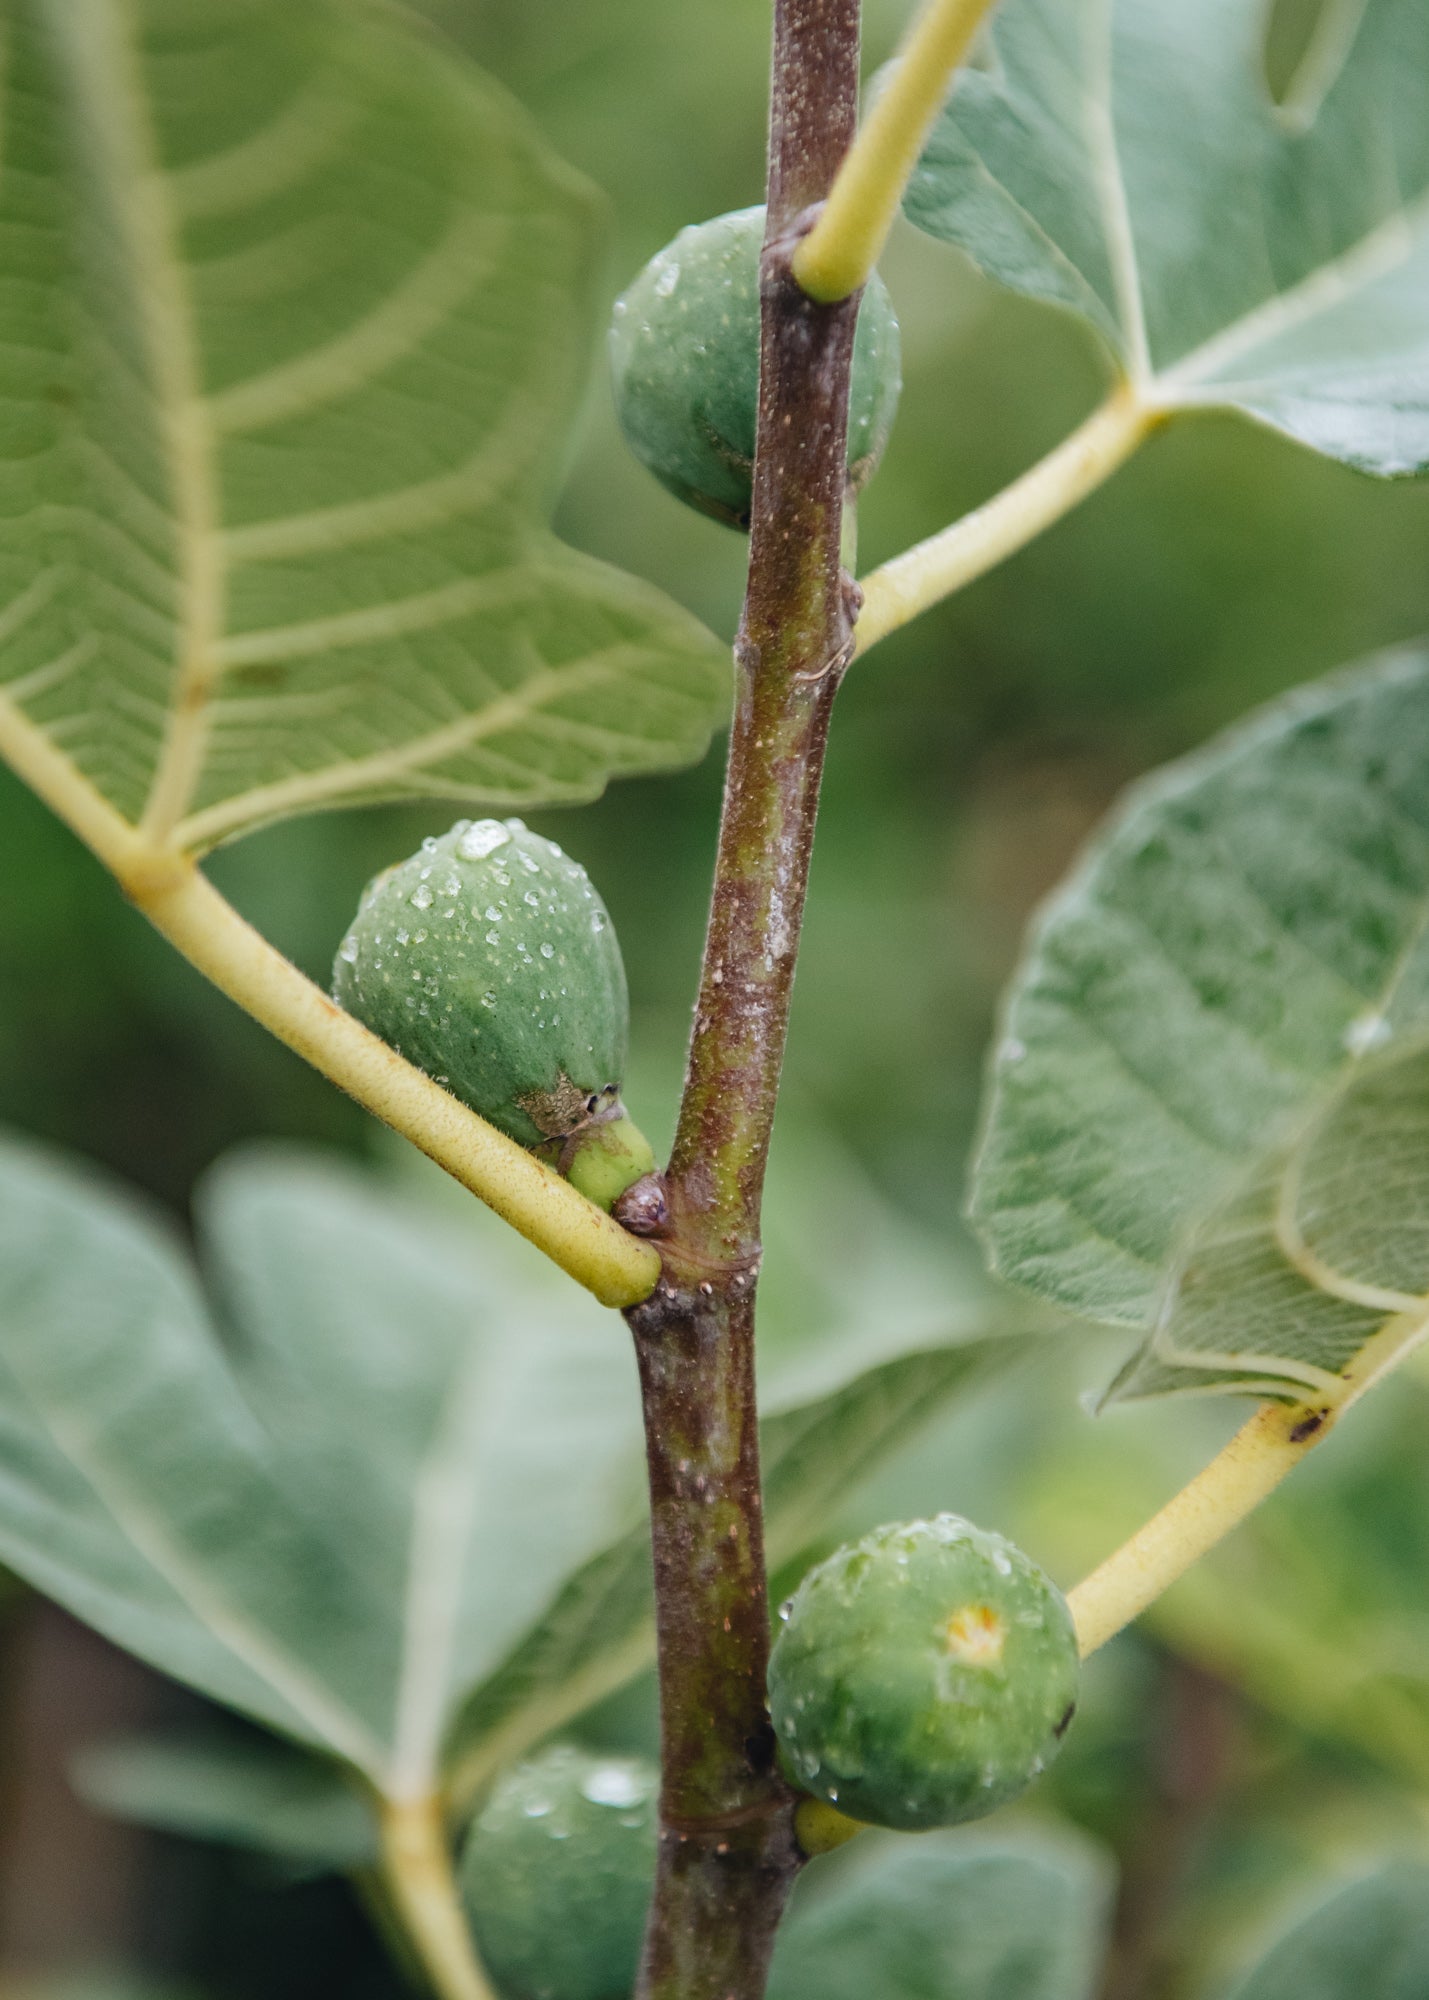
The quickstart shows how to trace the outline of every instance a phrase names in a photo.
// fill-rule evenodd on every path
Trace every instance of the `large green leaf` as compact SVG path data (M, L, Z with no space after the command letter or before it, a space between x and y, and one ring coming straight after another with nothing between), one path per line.
M210 1178L197 1204L217 1292L237 1326L245 1392L267 1428L290 1442L289 1483L359 1558L387 1625L403 1632L393 1727L395 1753L429 1770L452 1702L493 1669L567 1573L638 1516L643 1494L638 1387L630 1345L600 1306L527 1257L507 1230L473 1214L458 1233L398 1206L365 1175L282 1147L231 1154Z
M376 1743L383 1689L393 1672L378 1605L347 1555L287 1501L272 1447L245 1402L210 1330L203 1303L178 1243L129 1198L24 1144L7 1141L0 1148L0 1549L6 1563L115 1640L229 1703L368 1767L381 1763Z
M592 797L612 774L665 767L698 755L727 701L723 652L701 626L647 586L560 546L543 521L588 352L594 221L589 193L551 157L515 106L455 54L373 0L18 0L6 10L0 126L0 512L0 747L35 724L88 784L153 836L199 849L287 813L364 800L440 795L507 807Z
M539 1619L493 1675L475 1688L454 1725L448 1752L455 1793L465 1803L499 1770L603 1696L625 1684L654 1662L654 1632L648 1528L644 1522L568 1578ZM854 1485L950 1401L1029 1352L1024 1337L983 1339L901 1357L868 1371L827 1396L764 1420L761 1436L767 1554L776 1569L807 1549Z
M132 1199L37 1146L0 1140L0 1559L123 1645L223 1702L356 1768L380 1793L419 1796L459 1757L467 1788L652 1659L648 1540L641 1512L638 1398L629 1343L611 1338L608 1316L519 1255L499 1225L473 1213L459 1232L397 1202L365 1174L285 1147L254 1147L223 1162L200 1193L200 1240L222 1336L179 1241ZM774 1416L765 1427L768 1537L776 1563L806 1548L847 1488L950 1397L1027 1350L1011 1339L902 1356L813 1403Z
M1429 1869L1419 1862L1403 1861L1386 1867L1339 1890L1288 1930L1226 2000L1372 2000L1420 2000L1429 1989Z
M955 1833L891 1844L821 1900L796 1907L778 1939L770 1982L770 2000L987 2000L1086 2000L1093 1989L1106 1927L1108 1872L1100 1858L1079 1843L1016 1836L995 1840Z
M1429 1285L1429 1231L1422 1197L1429 1079L1429 661L1404 653L1292 696L1200 754L1142 784L1041 918L1010 994L974 1183L973 1214L995 1263L1007 1276L1094 1318L1150 1329L1146 1350L1121 1383L1124 1394L1222 1384L1298 1394L1326 1388L1380 1326L1422 1324Z
M0 1162L0 1558L120 1643L223 1701L356 1766L379 1789L411 1797L436 1783L438 1747L456 1697L492 1666L562 1577L635 1512L637 1414L631 1358L596 1309L507 1280L497 1248L482 1259L463 1237L404 1213L356 1172L264 1150L224 1167L202 1206L234 1333L225 1352L180 1246L129 1199L37 1149L7 1140ZM496 1242L502 1232L473 1215L467 1233Z
M909 188L906 211L921 228L961 247L997 281L1082 314L1144 394L1168 407L1233 406L1327 454L1381 474L1417 471L1429 464L1429 18L1420 0L1327 0L1311 43L1281 102L1272 100L1264 70L1267 0L1006 0L995 17L989 66L963 73Z

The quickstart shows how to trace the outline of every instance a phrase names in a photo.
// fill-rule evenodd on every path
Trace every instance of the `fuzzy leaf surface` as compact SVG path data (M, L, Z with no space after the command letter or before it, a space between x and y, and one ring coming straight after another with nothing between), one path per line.
M1379 1331L1409 1340L1422 1330L1429 1284L1429 1217L1422 1172L1429 1102L1429 662L1407 652L1301 691L1138 788L1041 916L1009 994L974 1181L973 1216L997 1269L1085 1316L1148 1330L1147 1345L1118 1384L1123 1395L1215 1386L1286 1394L1333 1393L1341 1373Z
M920 228L961 248L997 282L1082 315L1144 395L1168 408L1233 407L1325 454L1379 475L1421 471L1429 461L1429 16L1417 0L1330 0L1280 102L1272 98L1265 72L1266 7L1257 0L1085 0L1005 0L992 25L990 63L963 71L909 187L906 212Z
M36 728L71 772L156 841L197 851L289 813L380 799L441 797L511 808L594 797L612 775L690 762L727 706L727 661L705 628L644 583L565 548L546 529L546 510L589 355L592 253L600 234L589 191L553 159L517 107L468 64L388 7L348 0L18 0L6 13L0 104L0 512L0 749Z

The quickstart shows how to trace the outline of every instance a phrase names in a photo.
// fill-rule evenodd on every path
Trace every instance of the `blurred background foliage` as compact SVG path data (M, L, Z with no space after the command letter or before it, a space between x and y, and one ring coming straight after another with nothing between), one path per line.
M1274 693L1429 625L1429 485L1374 483L1226 418L1181 424L1045 539L860 663L840 697L788 1063L788 1113L773 1158L765 1359L791 1391L817 1378L821 1341L863 1344L1029 1320L1028 1308L988 1292L959 1217L983 1051L1026 915L1121 785ZM1356 1863L1423 1846L1429 1766L1429 1496L1421 1445L1428 1389L1411 1378L1361 1412L1250 1529L1090 1670L1086 1710L1051 1783L1024 1812L1067 1815L1110 1846L1124 1868L1107 2000L1189 1994L1229 1971L1290 1901ZM5 1600L0 1796L0 1994L110 1993L27 1983L109 1961L136 1964L168 1991L242 2000L358 2000L399 1991L346 1884L297 1882L275 1862L125 1831L87 1814L64 1788L65 1758L93 1736L197 1707L18 1591ZM411 1177L370 1122L181 965L36 801L0 776L0 1119L106 1162L183 1212L195 1175L240 1137L286 1134L376 1157ZM684 223L758 199L763 174L767 1L425 0L424 11L527 104L555 146L610 197L607 299ZM905 404L886 462L859 510L863 568L979 503L1059 439L1101 394L1101 362L1069 320L993 292L958 256L899 227L884 266L904 326ZM1172 1405L1092 1423L1078 1402L1118 1361L1117 1343L1070 1333L1039 1362L944 1423L829 1525L828 1543L878 1519L951 1505L1018 1535L1065 1583L1128 1530L1226 1433L1228 1407ZM632 1109L658 1142L671 1124L707 892L721 773L718 752L695 772L618 787L596 806L539 822L589 866L616 918L633 994ZM623 453L598 366L556 520L568 541L655 580L728 636L739 612L744 543L677 505ZM365 879L439 826L440 815L404 810L309 818L215 856L213 876L266 934L321 980ZM650 1743L652 1691L640 1685L585 1720L592 1742ZM909 10L906 0L869 0L868 63L884 59Z

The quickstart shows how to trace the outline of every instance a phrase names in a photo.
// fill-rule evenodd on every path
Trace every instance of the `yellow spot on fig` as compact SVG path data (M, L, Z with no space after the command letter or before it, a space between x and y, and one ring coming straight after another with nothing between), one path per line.
M991 1605L983 1603L962 1606L947 1619L944 1629L948 1653L960 1663L977 1667L991 1667L1001 1663L1007 1629L1002 1618Z

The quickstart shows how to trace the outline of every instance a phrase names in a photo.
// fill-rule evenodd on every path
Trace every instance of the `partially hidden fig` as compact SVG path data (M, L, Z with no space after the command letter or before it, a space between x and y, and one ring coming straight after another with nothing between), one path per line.
M749 526L759 377L760 267L765 209L756 206L687 227L642 270L615 306L609 340L616 410L629 448L671 492L699 511L744 530ZM887 290L875 273L861 300L853 359L848 420L847 464L850 493L857 493L875 470L890 433L901 387L899 329Z

